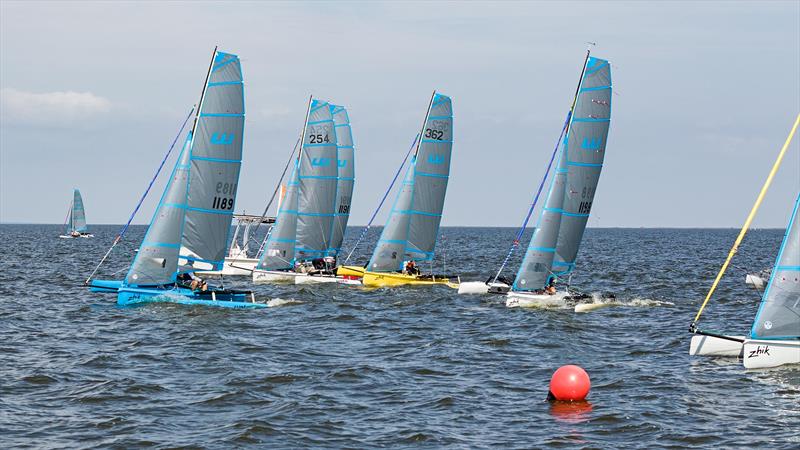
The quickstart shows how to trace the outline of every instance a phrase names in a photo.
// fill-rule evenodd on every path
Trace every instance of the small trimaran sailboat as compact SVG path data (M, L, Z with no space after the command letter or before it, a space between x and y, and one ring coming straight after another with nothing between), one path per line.
M286 188L286 193L279 207L275 226L269 235L258 263L253 272L253 283L294 282L296 278L309 279L312 275L315 281L324 282L328 280L335 281L334 271L349 217L354 180L354 149L349 118L345 108L312 97L309 102L305 121L301 136L301 146Z
M485 282L470 282L461 284L459 293L472 294L492 293L507 294L506 306L542 306L582 296L566 288L551 294L544 292L546 286L555 278L569 276L575 267L575 262L589 216L603 164L610 122L612 86L610 65L608 61L593 57L587 52L573 103L556 146L558 151L562 136L565 140L558 156L558 164L552 178L545 205L541 210L537 225L522 263L514 281L504 281L500 274L523 233L550 168L545 173L534 201L509 253L497 274Z
M82 197L78 189L74 189L72 201L69 208L67 220L65 222L66 230L66 234L58 236L61 238L74 238L81 237L85 238L94 237L89 232L85 217L84 205L83 202Z
M347 266L340 267L336 273L341 276L354 277L361 276L363 285L373 287L405 285L422 285L443 284L457 289L457 283L452 276L429 274L409 274L404 269L409 261L422 263L433 261L449 176L453 139L453 111L450 97L434 92L430 101L415 152L382 233L366 268ZM424 264L420 264L419 269L425 270Z
M693 334L690 345L690 355L707 356L730 356L742 358L744 367L748 369L774 367L786 364L800 364L800 218L797 213L800 206L800 193L796 199L788 225L759 307L748 336L737 336L699 330L697 324L703 311L744 237L775 175L800 123L800 113L789 135L748 217L689 329Z
M195 119L146 234L124 280L120 281L91 280L90 289L96 292L117 293L119 305L126 305L153 302L168 302L189 305L199 305L234 308L264 308L266 304L255 302L252 292L227 290L209 286L205 289L182 279L200 269L218 270L222 266L231 226L241 162L244 121L244 91L240 61L236 55L220 52L215 48L205 81L197 113Z

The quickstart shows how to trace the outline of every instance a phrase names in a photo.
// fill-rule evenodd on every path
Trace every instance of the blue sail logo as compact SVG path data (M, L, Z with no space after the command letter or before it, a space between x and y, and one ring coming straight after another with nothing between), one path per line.
M331 158L325 158L319 157L317 158L313 158L311 162L311 166L325 167L329 166L331 162Z
M346 167L347 164L347 160L338 160L338 166L339 168L343 168Z
M602 140L599 138L584 138L581 147L588 150L599 150L602 144Z
M430 154L428 158L428 162L431 164L443 164L445 161L445 157L441 155L437 154Z
M233 133L214 133L211 137L210 142L211 144L220 145L228 145L233 143L235 136Z

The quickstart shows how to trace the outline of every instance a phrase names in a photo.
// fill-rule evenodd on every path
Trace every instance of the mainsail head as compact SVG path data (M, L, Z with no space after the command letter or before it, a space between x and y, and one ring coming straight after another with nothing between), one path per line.
M514 282L513 290L541 290L552 275L566 275L572 271L592 205L604 158L611 112L611 73L608 61L588 56L584 69L571 115L567 133L559 158L559 163L552 180L546 203L540 214L536 229Z
M441 219L449 176L453 138L453 116L451 99L447 96L434 92L425 118L416 152L410 164L386 224L368 265L370 271L383 272L400 270L404 260L427 261L433 260L436 241Z
M767 286L764 292L761 303L750 333L752 339L794 339L800 337L800 221L798 217L798 209L800 205L800 195L798 195L789 223Z

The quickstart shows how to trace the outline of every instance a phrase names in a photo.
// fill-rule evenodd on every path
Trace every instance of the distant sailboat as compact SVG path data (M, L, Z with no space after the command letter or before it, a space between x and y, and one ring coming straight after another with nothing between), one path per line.
M153 302L168 302L180 304L236 308L262 308L268 305L255 302L252 292L227 290L201 284L190 275L200 269L220 269L224 259L236 196L241 160L244 123L244 91L240 61L236 55L220 52L215 49L202 91L200 103L195 119L149 227L125 279L121 281L92 280L90 286L91 291L118 293L118 304L125 305Z
M417 267L416 263L433 262L449 177L453 140L453 111L450 97L434 92L427 110L416 149L383 231L366 268L350 266L340 267L337 272L339 276L356 277L361 276L363 285L372 287L442 284L457 288L457 281L445 275L423 274L424 266Z
M93 237L93 234L90 234L86 221L83 201L79 190L74 188L73 198L69 210L67 219L65 224L66 228L66 234L59 236L61 238L75 238L79 237L88 238Z
M310 98L301 139L301 147L286 188L286 193L280 205L275 225L267 240L259 261L253 273L253 283L294 282L297 277L306 277L311 274L333 278L335 268L348 218L354 180L354 154L349 120L345 108L321 100Z
M690 345L690 355L705 356L727 356L740 357L746 369L775 367L787 364L800 364L800 218L797 213L800 208L800 193L795 201L789 222L774 265L766 285L759 308L748 336L738 336L705 331L698 329L697 324L705 307L715 290L744 237L791 142L800 122L799 114L791 131L748 217L696 316L690 327L693 334Z

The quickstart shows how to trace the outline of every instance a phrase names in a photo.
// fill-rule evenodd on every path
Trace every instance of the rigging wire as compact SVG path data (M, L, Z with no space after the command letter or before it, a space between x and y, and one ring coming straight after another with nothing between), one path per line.
M690 332L695 333L697 332L696 324L725 272L733 257L736 253L749 227L767 192L776 173L782 162L784 155L789 147L800 122L800 114L798 114L791 130L763 186L758 196L725 261L719 271L700 308L690 326Z
M120 242L149 192L164 166L178 140L196 107L195 104L190 110L163 159L160 164L155 173L130 216L128 220L116 237L109 249L95 268L83 283L87 286L91 279L96 273L107 258L116 245Z

